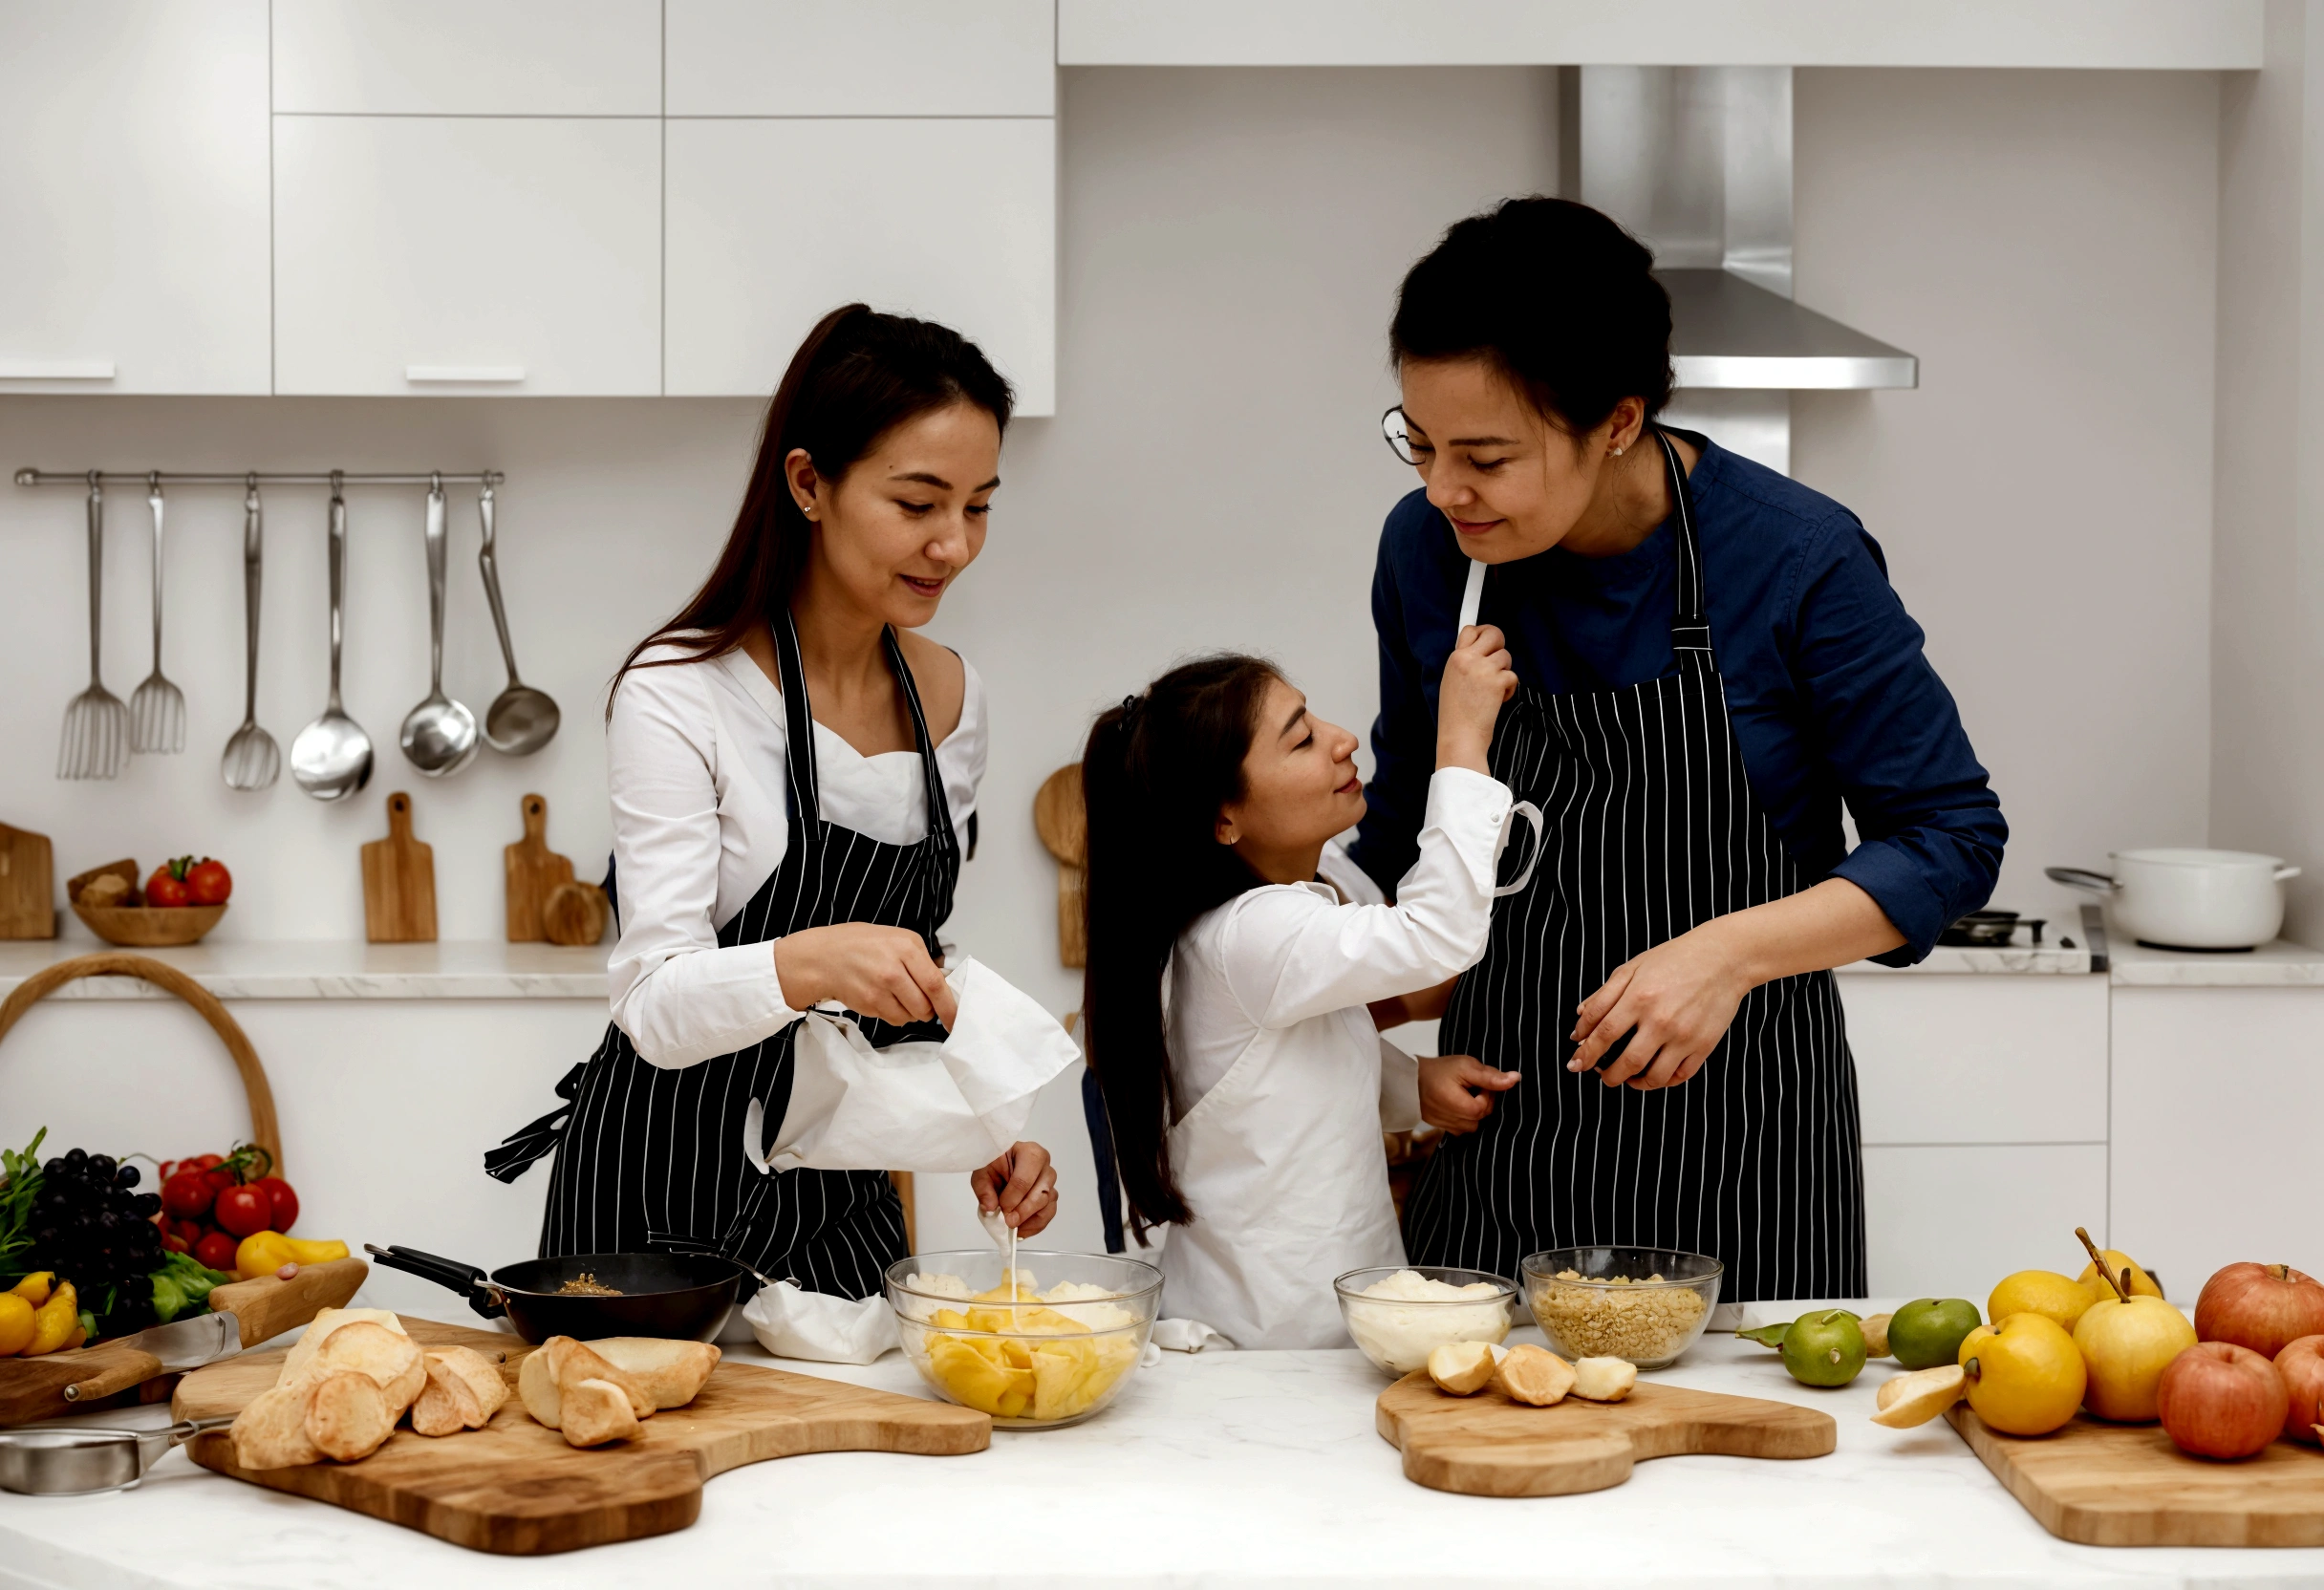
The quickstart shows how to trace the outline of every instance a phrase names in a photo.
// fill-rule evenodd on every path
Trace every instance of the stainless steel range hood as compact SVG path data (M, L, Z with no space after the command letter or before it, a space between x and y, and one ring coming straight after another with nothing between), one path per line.
M1711 431L1724 444L1789 472L1791 392L1917 387L1916 356L1792 301L1792 69L1589 66L1562 70L1561 189L1611 214L1656 250L1658 274L1671 294L1676 393L1667 416L1675 424Z

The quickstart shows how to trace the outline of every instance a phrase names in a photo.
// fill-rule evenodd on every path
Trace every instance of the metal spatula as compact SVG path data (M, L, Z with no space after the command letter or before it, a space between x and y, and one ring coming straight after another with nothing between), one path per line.
M158 472L150 475L148 500L152 515L153 647L153 671L134 693L129 706L132 718L132 749L140 753L181 753L184 747L185 705L182 691L164 676L161 665L164 504Z
M98 472L89 474L88 523L90 567L89 592L92 679L89 687L69 703L61 736L57 778L62 779L114 778L119 776L128 756L131 725L129 708L101 683L99 661L101 626L102 494Z

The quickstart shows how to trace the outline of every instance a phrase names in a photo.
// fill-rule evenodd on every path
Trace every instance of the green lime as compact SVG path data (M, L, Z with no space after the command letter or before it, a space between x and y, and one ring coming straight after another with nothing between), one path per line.
M1898 1309L1889 1322L1888 1335L1891 1353L1905 1369L1916 1370L1955 1364L1961 1342L1984 1321L1975 1303L1960 1299L1919 1299Z
M1849 1384L1861 1371L1866 1360L1866 1347L1857 1317L1845 1309L1813 1310L1794 1321L1784 1337L1781 1352L1786 1368L1800 1384L1833 1388Z

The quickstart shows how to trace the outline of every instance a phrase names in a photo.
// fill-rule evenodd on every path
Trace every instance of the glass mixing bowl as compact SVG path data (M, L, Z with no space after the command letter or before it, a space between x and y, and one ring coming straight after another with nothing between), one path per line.
M1163 1278L1154 1266L1123 1257L1020 1249L1017 1258L1018 1300L1012 1304L1004 1288L1005 1256L992 1249L932 1252L914 1256L888 1267L885 1286L905 1353L924 1380L945 1400L989 1413L998 1429L1059 1429L1093 1416L1117 1397L1142 1360L1157 1309Z
M1425 1366L1430 1353L1438 1345L1461 1342L1501 1343L1510 1330L1517 1288L1502 1277L1455 1267L1407 1265L1362 1268L1335 1278L1334 1287L1346 1329L1360 1350L1380 1371L1398 1378ZM1490 1286L1495 1290L1458 1299L1402 1299L1366 1296L1364 1289L1407 1273L1454 1286Z
M1551 1349L1565 1358L1618 1357L1645 1370L1664 1367L1676 1361L1700 1336L1718 1299L1724 1264L1708 1256L1652 1248L1602 1245L1554 1249L1525 1257L1520 1264L1528 1304Z

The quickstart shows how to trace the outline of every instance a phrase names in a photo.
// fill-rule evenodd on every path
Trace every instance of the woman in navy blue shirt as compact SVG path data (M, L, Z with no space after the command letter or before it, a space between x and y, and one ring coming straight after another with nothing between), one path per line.
M1384 1021L1443 1012L1442 1057L1423 1062L1423 1114L1449 1131L1406 1213L1410 1257L1514 1275L1527 1253L1602 1242L1706 1253L1726 1264L1725 1300L1864 1294L1861 1170L1854 1071L1831 968L1863 957L1904 965L1925 956L1944 924L1987 901L2007 834L1997 801L1871 539L1848 509L1700 436L1655 425L1669 394L1668 305L1646 250L1598 211L1560 200L1524 199L1459 223L1405 279L1390 336L1404 398L1385 428L1423 484L1388 514L1372 594L1383 688L1368 807L1352 854L1387 889L1412 860L1434 738L1434 682L1464 627L1484 621L1504 631L1522 684L1493 746L1493 772L1540 813L1539 838L1512 838L1487 956L1453 985L1377 1013ZM1861 840L1845 849L1843 801Z

